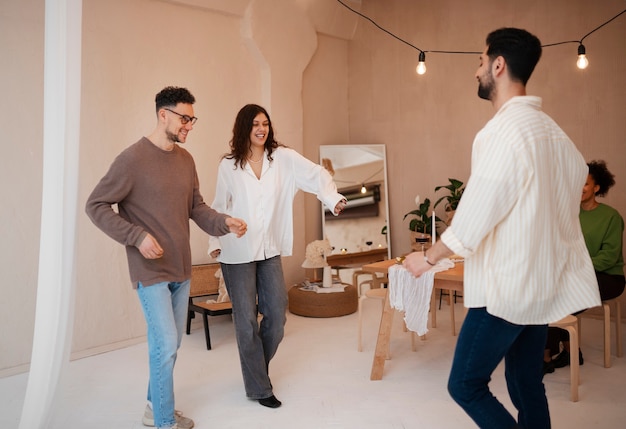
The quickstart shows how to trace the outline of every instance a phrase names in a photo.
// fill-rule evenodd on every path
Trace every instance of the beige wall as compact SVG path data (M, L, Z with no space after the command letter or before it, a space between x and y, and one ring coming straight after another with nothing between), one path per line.
M38 263L40 214L41 208L43 102L43 1L26 0L2 5L0 13L0 54L4 59L0 72L4 102L0 104L0 129L4 137L0 140L2 151L0 158L0 223L1 227L0 254L0 272L3 278L2 287L3 298L0 302L0 370L30 361L34 324L34 314Z
M393 254L409 250L402 215L413 208L415 194L434 198L433 188L454 176L464 181L469 173L469 154L472 138L493 113L490 105L477 99L475 74L477 56L427 55L428 73L420 78L414 73L418 53L348 12L333 0L193 0L172 2L152 0L84 0L83 5L83 58L76 308L73 350L76 357L144 340L145 328L141 311L130 285L123 248L96 229L81 212L86 197L117 153L154 127L153 95L167 84L187 86L196 96L195 114L200 118L185 147L195 156L204 197L211 202L215 181L214 168L227 146L235 113L245 103L256 102L267 106L275 123L279 139L317 161L319 144L386 144L389 169L389 194ZM41 191L44 0L24 0L3 5L0 15L0 50L5 61L0 73L4 84L5 101L0 107L3 155L0 160L2 238L0 242L0 270L3 274L4 299L0 303L0 374L24 370L30 359L36 290ZM544 97L545 110L563 126L587 158L606 158L619 183L605 201L626 214L626 157L623 141L626 125L622 119L626 101L625 63L626 25L624 15L585 41L591 64L585 73L574 68L575 44L546 49L528 91ZM545 43L578 38L623 8L623 1L609 0L594 4L585 0L517 1L486 0L470 7L463 1L364 0L347 2L392 31L424 49L456 49L481 51L487 31L506 24L524 27L536 33ZM297 196L294 257L284 259L288 283L300 277L305 243L321 237L320 210L314 197ZM206 236L193 226L192 248L195 262L206 262Z
M372 25L359 25L349 51L349 84L350 140L355 142L387 144L394 252L408 251L408 241L403 238L409 222L401 223L402 215L413 208L415 195L436 199L435 186L446 183L451 176L465 181L469 175L469 158L474 135L494 113L490 103L477 98L475 72L478 66L478 55L426 54L428 72L422 76L416 76L417 52L378 30ZM581 71L575 67L577 44L571 44L545 49L541 60L529 82L528 92L543 97L545 111L553 116L574 141L587 159L606 159L618 182L605 200L626 214L626 158L625 147L626 123L623 119L626 106L626 61L621 53L626 49L626 15L584 40L591 63L587 70ZM438 49L483 51L486 33L501 26L519 26L535 33L545 43L577 39L624 8L624 2L616 0L593 3L567 0L514 2L510 1L482 1L480 7L463 1L445 0L436 2L398 0L391 2L364 1L362 12L422 49Z
M86 198L116 155L126 147L151 131L155 127L154 94L165 85L185 86L196 96L194 113L199 119L184 147L194 155L204 197L210 203L215 185L215 169L221 155L227 151L233 120L239 108L249 102L261 102L261 89L259 68L241 40L241 18L167 3L144 0L114 0L109 2L85 1L83 12L83 71L79 207L78 244L76 307L76 322L73 351L83 351L111 343L133 340L145 335L145 323L135 293L130 286L124 248L99 231L82 212ZM206 262L207 237L192 223L193 237L192 242L194 263ZM178 26L175 22L184 23L184 31L171 31Z
M494 114L491 104L478 98L475 74L478 64L478 55L426 54L427 74L416 76L417 52L368 24L361 24L349 46L349 87L350 141L354 142L387 144L390 212L393 253L397 254L410 251L407 237L408 221L402 221L403 214L415 208L414 199L416 195L435 201L442 192L434 193L436 185L445 185L449 176L465 181L469 176L471 145L475 134ZM545 48L541 60L529 82L527 93L542 96L544 110L553 117L573 140L587 160L605 159L618 182L604 200L626 216L626 124L624 117L626 107L626 14L584 39L590 64L584 72L575 67L577 44L569 44ZM596 2L561 0L497 1L466 2L461 0L424 1L404 0L385 2L364 0L361 12L423 50L457 50L482 52L487 33L502 26L516 26L534 32L544 44L578 39L624 9L622 0ZM441 205L437 210L439 216L444 218ZM621 300L626 306L626 293Z
M329 35L321 38L330 41L324 55L344 63L340 66L330 63L331 73L324 71L324 60L317 66L322 74L342 73L341 79L335 83L338 105L345 120L336 119L341 130L328 133L347 136L347 43L338 39L354 32L357 18L332 2L319 3L312 0L131 0L84 0L83 11L79 208L77 228L76 305L72 352L76 358L145 340L145 323L134 292L130 286L124 249L96 229L82 212L86 198L115 156L123 149L151 131L155 125L154 94L165 85L187 86L197 98L194 114L200 118L185 146L195 158L204 198L211 202L215 184L215 169L221 155L227 151L234 118L240 107L247 103L260 103L270 111L280 140L304 154L303 77L318 44L317 27ZM0 107L4 152L0 165L2 207L3 239L0 243L0 263L6 287L5 298L0 304L2 335L0 342L0 374L5 375L26 370L31 355L37 285L37 265L41 200L44 0L28 0L3 6L0 16L0 50L5 58L11 58L0 71L8 101ZM304 273L300 265L304 257L306 224L319 224L318 209L309 222L303 196L296 197L294 255L284 260L287 283L298 281ZM194 263L206 262L207 236L192 223L192 248ZM324 82L310 84L312 92L321 92Z

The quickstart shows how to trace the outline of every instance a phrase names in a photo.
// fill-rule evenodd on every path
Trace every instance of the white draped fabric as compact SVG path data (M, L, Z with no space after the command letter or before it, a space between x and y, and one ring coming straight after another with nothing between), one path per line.
M74 271L78 183L78 156L80 121L81 53L82 0L45 0L45 28L43 148L43 182L38 281L34 337L28 382L19 429L43 429L50 426L55 402L64 370L69 359L74 319L74 296L75 278Z
M407 328L421 336L428 332L427 325L430 302L434 283L434 276L436 272L444 271L450 268L454 267L454 263L448 259L444 259L439 262L427 272L418 277L416 277L401 265L393 265L388 269L389 283L389 299L391 307L397 310L404 312L404 318Z

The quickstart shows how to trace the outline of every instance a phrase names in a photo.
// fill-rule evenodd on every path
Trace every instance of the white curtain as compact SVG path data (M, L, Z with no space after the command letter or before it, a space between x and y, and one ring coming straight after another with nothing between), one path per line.
M80 125L81 40L82 0L45 0L44 92L43 141L43 183L38 281L35 328L28 384L19 429L43 429L49 425L63 372L69 359L74 316L75 258L75 230L77 211L78 148Z

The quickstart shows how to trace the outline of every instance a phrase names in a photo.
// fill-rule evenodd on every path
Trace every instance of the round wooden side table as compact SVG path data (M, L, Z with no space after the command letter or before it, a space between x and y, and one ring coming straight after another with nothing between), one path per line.
M358 301L357 291L354 285L346 285L343 292L323 293L318 293L314 291L300 290L301 284L293 286L288 292L289 304L289 311L294 314L307 317L325 318L330 317L336 317L351 314L357 311Z

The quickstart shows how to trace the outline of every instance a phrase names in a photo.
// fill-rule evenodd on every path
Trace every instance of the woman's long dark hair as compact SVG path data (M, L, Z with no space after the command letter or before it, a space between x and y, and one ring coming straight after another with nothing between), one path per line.
M268 160L271 162L273 160L272 153L280 144L275 140L273 126L269 115L264 107L254 104L249 104L241 108L236 117L233 129L233 136L230 142L230 146L231 150L230 154L225 155L225 158L235 160L235 166L243 169L247 161L250 145L250 135L255 117L261 112L266 116L269 123L269 129L266 141L264 146L267 153Z

